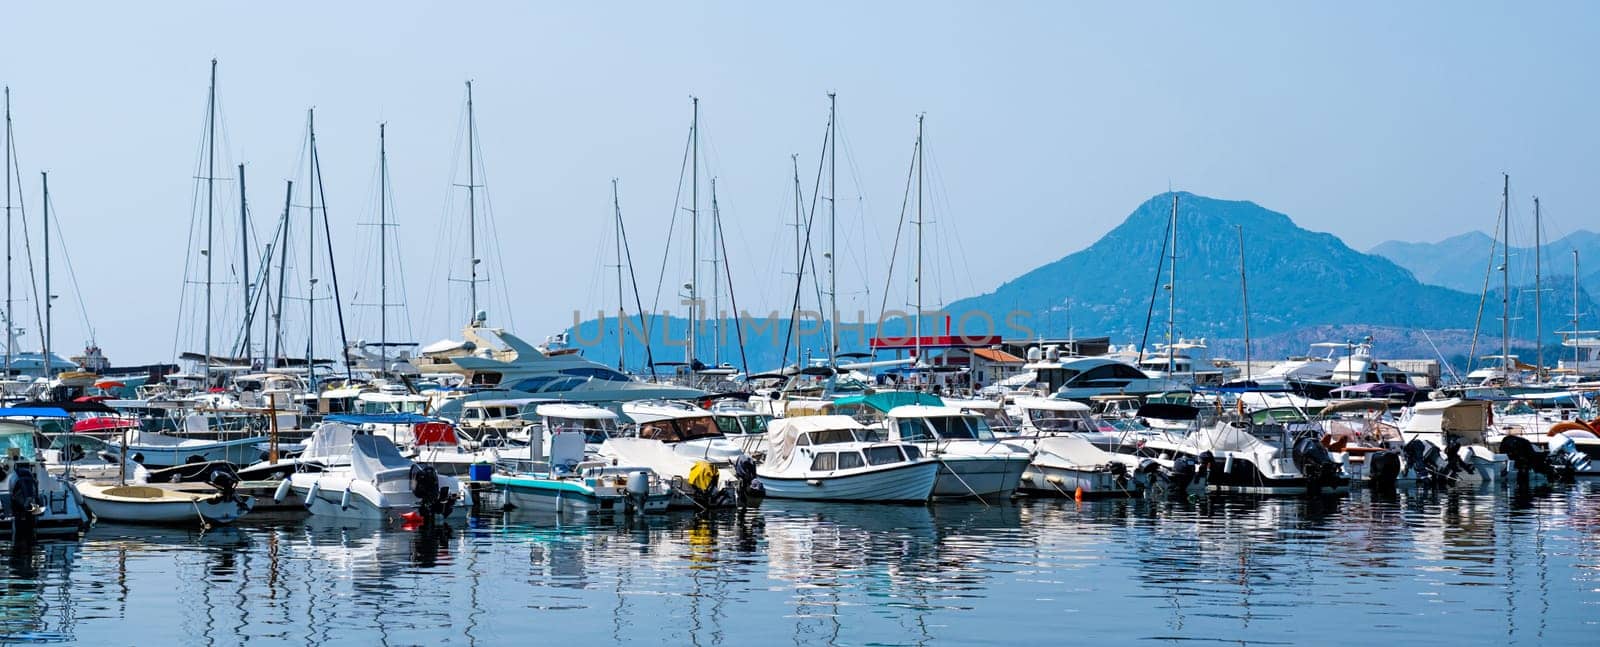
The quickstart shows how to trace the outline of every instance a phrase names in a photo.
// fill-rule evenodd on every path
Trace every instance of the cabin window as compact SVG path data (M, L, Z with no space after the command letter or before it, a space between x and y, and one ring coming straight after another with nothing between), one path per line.
M901 447L908 461L916 461L922 458L921 449L913 445L904 445Z
M857 452L840 452L838 460L838 469L854 469L863 467L864 463L861 454Z
M693 440L701 438L720 437L722 434L712 416L700 416L689 418L683 418L676 421L682 440Z
M755 434L765 434L768 429L769 417L761 415L756 415L752 416L740 416L741 419L746 428L746 433Z
M820 444L843 443L854 442L856 438L852 430L848 429L833 429L813 432L807 435L811 437L812 444Z
M865 450L865 454L866 462L871 465L880 465L891 464L901 462L903 458L899 448L894 446L885 446L881 447L870 447Z
M944 440L966 440L975 439L976 435L963 418L958 416L942 416L928 418L928 423L933 426L937 438Z
M642 424L639 428L639 437L645 439L652 439L664 442L676 442L682 440L677 431L673 426L670 420L662 420Z
M477 372L472 375L471 384L475 385L492 386L499 384L502 376L497 372Z
M540 376L519 381L509 387L513 390L529 392L537 392L549 383L557 379L556 376Z
M559 372L564 375L574 376L584 378L591 378L599 380L624 382L631 381L629 377L621 373L609 369L598 367L580 367L576 368L564 369Z
M837 469L837 454L833 452L824 452L816 455L811 466L812 471L832 471Z
M739 424L739 418L732 416L717 416L715 420L718 427L723 434L743 434L744 432Z
M897 420L897 428L900 441L912 442L932 440L929 429L922 419L914 418L910 419Z
M807 446L811 445L810 434L801 434L796 442L796 446Z

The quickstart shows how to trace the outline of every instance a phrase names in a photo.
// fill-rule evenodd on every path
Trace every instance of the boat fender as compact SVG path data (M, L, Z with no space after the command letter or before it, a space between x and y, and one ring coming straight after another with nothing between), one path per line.
M1554 437L1566 431L1584 431L1594 433L1595 429L1590 424L1580 420L1575 421L1563 421L1551 426L1547 432L1547 436Z
M273 499L277 503L282 503L287 497L289 493L291 483L289 479L285 478L282 481L276 490L275 490Z
M1231 453L1226 455L1224 460L1223 471L1225 475L1229 475L1233 473L1234 457Z
M305 498L305 505L309 507L317 498L320 492L320 482L314 481L309 488Z
M340 509L345 511L349 509L352 492L351 488L347 486L347 488L342 493L340 501Z

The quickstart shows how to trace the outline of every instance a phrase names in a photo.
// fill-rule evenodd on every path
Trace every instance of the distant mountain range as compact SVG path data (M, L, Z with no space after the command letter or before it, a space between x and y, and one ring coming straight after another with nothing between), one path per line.
M1487 275L1491 289L1503 283L1498 271L1504 251L1494 247L1495 239L1482 231L1471 231L1433 243L1388 241L1373 247L1370 253L1385 257L1412 272L1419 281L1475 294L1483 292ZM1583 287L1592 292L1600 291L1600 233L1580 230L1541 246L1542 273L1547 280L1557 274L1566 277L1565 285L1552 280L1544 286L1553 290L1566 289L1569 293L1572 273L1572 250L1578 251ZM1514 247L1510 249L1510 278L1513 285L1532 285L1534 281L1535 260L1534 247ZM1493 247L1494 258L1489 258Z
M1472 233L1435 244L1385 243L1382 254L1357 252L1334 235L1300 228L1288 216L1246 201L1228 201L1182 192L1177 197L1176 253L1163 251L1174 194L1158 194L1141 205L1120 225L1088 247L1027 272L990 292L953 302L944 309L960 334L979 335L997 332L1008 337L1110 336L1117 345L1137 344L1147 333L1150 345L1164 340L1168 315L1168 269L1157 267L1176 256L1175 308L1172 314L1179 337L1207 337L1216 355L1238 357L1242 348L1243 326L1239 244L1242 232L1254 355L1263 358L1302 352L1311 341L1352 341L1371 334L1379 344L1378 353L1390 357L1445 357L1464 365L1475 322L1482 328L1477 350L1480 355L1500 347L1500 292L1481 297L1483 264L1478 265L1477 288L1469 291L1429 283L1447 276L1461 281L1442 267L1485 262L1490 239ZM745 360L753 371L775 368L785 355L792 364L796 351L782 348L784 321L763 322L780 330L746 346ZM574 329L574 339L599 361L615 362L617 346L613 321L602 335L599 322L588 321ZM1570 327L1571 289L1546 291L1543 322L1548 343L1554 330ZM1511 305L1514 339L1532 339L1532 290L1514 288ZM881 333L870 325L845 334L842 352L864 350L860 339ZM800 345L813 355L825 355L825 331L809 334ZM652 343L656 358L683 359L684 349ZM1595 242L1594 264L1600 269L1600 236L1583 232L1565 240ZM723 361L741 362L731 331L721 353ZM880 332L902 336L908 327L904 320L889 320ZM922 334L943 333L944 317L929 317ZM644 353L637 342L629 351L628 366L640 366ZM1596 308L1587 291L1580 295L1580 306L1591 318ZM1558 267L1551 265L1550 288L1562 283ZM684 322L674 319L668 325L681 337ZM701 337L701 349L711 348L710 335Z

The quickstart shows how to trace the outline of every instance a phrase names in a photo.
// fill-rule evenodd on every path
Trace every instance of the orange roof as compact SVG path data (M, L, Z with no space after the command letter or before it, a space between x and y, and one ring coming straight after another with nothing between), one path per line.
M971 351L972 355L990 362L1011 364L1012 363L1019 364L1026 363L1024 359L998 349L984 348L978 348Z

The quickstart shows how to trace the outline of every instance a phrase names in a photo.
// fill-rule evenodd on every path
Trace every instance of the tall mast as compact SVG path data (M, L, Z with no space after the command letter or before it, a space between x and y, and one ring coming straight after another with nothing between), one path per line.
M798 154L791 154L791 158L795 196L795 231L796 267L795 278L797 286L796 293L797 297L792 304L790 328L794 333L794 343L797 355L797 367L799 364L801 337L798 322L800 316L799 287L803 280L805 261L803 242L805 234L803 219L803 194L798 173ZM786 364L787 356L782 360Z
M380 349L381 364L380 370L387 370L387 307L387 240L388 236L387 225L388 179L386 155L386 124L380 122L380 191L379 200L380 204L379 241L380 263Z
M0 153L4 156L6 195L5 211L6 229L6 281L4 323L6 328L5 339L5 376L9 378L12 373L14 337L12 267L12 183L13 179L12 164L12 133L9 85L4 89L5 113L5 149Z
M829 223L830 236L828 257L829 261L829 313L825 319L829 326L829 341L828 354L830 368L837 368L838 326L836 258L837 231L836 226L836 132L837 128L836 117L836 93L829 92L830 109L829 124Z
M1544 373L1543 358L1542 312L1542 293L1541 289L1542 277L1542 246L1540 203L1539 198L1535 195L1533 199L1535 210L1535 330L1536 352L1536 377L1542 377Z
M623 272L622 233L622 220L617 178L612 178L613 198L616 272L618 295L617 328L618 342L618 358L617 367L619 372L625 372L626 335Z
M469 193L469 257L470 272L469 281L470 304L472 321L476 321L479 309L477 289L479 260L477 254L475 200L476 179L475 172L475 143L476 137L472 82L468 80L466 84L467 91L468 135L468 154L469 176L467 186Z
M244 319L244 323L242 356L247 359L252 358L252 316L249 253L249 226L246 195L244 164L240 163L238 167L239 191L241 253Z
M712 303L710 313L713 329L713 366L720 366L720 350L723 342L720 303L721 266L720 247L716 242L721 240L720 212L718 206L716 190L716 178L712 176L710 185L711 191L712 229L712 254L711 258L712 274Z
M1244 238L1242 232L1242 225L1236 225L1238 239L1243 320L1245 380L1247 384L1251 379L1251 346L1248 289L1244 245Z
M285 358L282 347L283 337L282 331L283 305L286 291L287 263L287 255L290 244L289 238L291 230L290 225L292 206L293 182L289 179L286 183L286 189L281 229L278 239L279 243L278 294L273 319L273 332L272 336L273 348L272 356L268 366L272 366Z
M43 213L44 300L44 319L42 345L44 368L44 376L48 378L54 375L54 366L51 353L51 339L53 330L52 315L53 297L51 293L50 235L48 179L48 172L41 172Z
M924 114L918 114L918 130L916 147L917 167L916 270L914 282L916 289L915 316L914 314L915 329L913 333L914 352L917 364L924 364L920 342L922 329L923 293L922 273L923 269L923 224L923 189L924 171L923 134Z
M308 110L308 167L307 182L308 200L307 204L308 214L307 230L308 236L307 260L308 282L307 305L308 304L306 362L308 384L315 390L316 382L314 366L315 320L315 288L318 281L316 277L315 248L316 198L316 153L314 123L314 108Z
M211 64L207 111L208 119L205 137L207 152L206 194L207 198L206 211L207 222L206 241L204 252L206 263L204 345L204 383L208 389L211 385L213 285L214 231L213 209L214 205L215 123L215 90L217 61L213 57ZM47 289L47 311L49 306Z
M1509 208L1509 175L1503 173L1503 212L1502 222L1503 226L1502 265L1503 288L1502 293L1502 365L1505 378L1508 382L1512 374L1513 367L1510 356L1509 293L1509 221L1510 217Z
M686 361L692 366L696 358L696 343L699 331L700 312L698 308L698 197L698 98L692 96L691 150L691 273L688 312L689 317Z
M1575 248L1572 252L1573 258L1573 325L1574 371L1578 371L1581 357L1581 347L1577 340L1581 337L1579 333L1580 316L1579 303L1580 289L1579 285L1580 267L1579 251Z
M1177 255L1177 236L1178 194L1174 191L1172 200L1170 233L1171 237L1170 243L1171 251L1170 255L1168 291L1169 295L1169 312L1167 330L1167 375L1170 380L1175 372L1175 288L1176 284L1175 271Z

